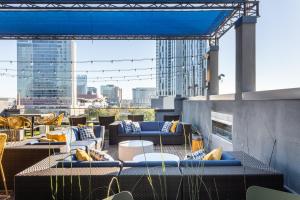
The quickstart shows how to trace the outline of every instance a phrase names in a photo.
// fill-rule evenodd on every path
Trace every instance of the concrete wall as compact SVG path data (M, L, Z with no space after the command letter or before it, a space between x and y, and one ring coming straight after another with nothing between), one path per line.
M170 109L168 110L155 110L155 121L162 121L164 120L164 116L167 115L173 115L177 114L175 112L175 110Z
M157 98L151 99L151 108L158 109L174 109L174 101L175 97L173 96L160 96Z
M183 104L183 121L193 123L205 136L206 144L209 144L211 129L211 111L233 114L233 150L241 150L249 154L267 164L284 173L285 184L300 194L300 100L270 100L236 101L196 101L186 100Z

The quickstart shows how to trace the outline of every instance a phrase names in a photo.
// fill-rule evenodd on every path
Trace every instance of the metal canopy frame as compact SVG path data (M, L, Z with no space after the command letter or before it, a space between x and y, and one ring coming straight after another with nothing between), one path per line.
M220 26L210 35L176 37L172 36L139 36L128 36L124 35L120 36L79 36L66 36L62 35L58 36L54 35L46 36L19 35L13 36L0 36L0 39L57 39L68 40L72 39L81 40L113 39L116 40L133 39L135 40L140 39L144 40L157 39L163 40L172 39L182 39L180 40L189 39L209 40L211 45L217 45L219 40L229 29L233 27L238 18L242 16L254 16L259 17L259 2L256 0L183 0L179 1L169 0L0 0L0 12L5 11L45 11L49 10L76 11L147 11L167 11L180 10L184 11L191 10L197 11L206 10L233 10L232 14L226 18Z

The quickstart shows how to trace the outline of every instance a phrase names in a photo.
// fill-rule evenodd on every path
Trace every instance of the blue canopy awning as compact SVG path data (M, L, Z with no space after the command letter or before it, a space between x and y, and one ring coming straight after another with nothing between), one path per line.
M57 11L0 11L0 37L28 36L32 37L47 36L64 36L71 37L82 36L99 38L108 36L120 37L124 36L141 37L147 36L153 38L158 38L167 37L171 38L202 37L210 36L221 24L224 20L232 14L233 10L228 9L224 10L211 10L189 11L100 11L65 11L61 10Z

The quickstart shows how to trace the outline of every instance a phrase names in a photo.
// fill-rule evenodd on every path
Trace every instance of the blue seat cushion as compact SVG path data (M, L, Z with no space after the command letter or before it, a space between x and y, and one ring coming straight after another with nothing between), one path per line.
M242 165L240 161L236 159L233 155L227 152L223 152L221 158L221 160L184 160L180 161L180 166L184 167L193 166L191 167L208 166L240 166Z
M161 130L161 126L160 122L156 122L157 121L153 122L140 122L141 131L143 132L144 131L159 131Z
M176 128L176 133L183 133L184 132L183 125L182 123L178 123L178 124Z
M121 134L125 134L125 131L123 123L119 123L118 126L118 133Z
M156 135L167 134L169 133L164 133L160 131L143 131L142 130L141 135Z
M160 167L164 165L164 166L169 167L178 167L179 163L175 161L164 161L166 162L158 161L142 161L138 162L134 161L124 161L123 163L123 167Z
M210 166L241 166L241 162L238 160L183 160L181 161L180 162L180 166L183 167L193 167Z
M94 141L96 145L103 143L102 142L102 138L96 138L92 139L88 139L87 141Z
M84 141L75 141L71 143L71 149L73 149L77 147L80 147L85 146L87 150L91 148L95 148L96 146L96 141L88 140Z

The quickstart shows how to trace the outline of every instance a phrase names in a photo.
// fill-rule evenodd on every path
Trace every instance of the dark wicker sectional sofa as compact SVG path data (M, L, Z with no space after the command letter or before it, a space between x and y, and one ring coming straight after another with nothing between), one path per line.
M250 156L242 152L229 152L236 158L241 161L241 165L228 166L202 165L198 166L173 162L167 162L162 166L161 162L155 163L151 163L113 162L113 165L102 162L97 162L92 165L88 163L71 167L71 165L62 166L60 160L66 158L66 154L55 155L42 161L18 174L15 179L15 200L24 199L67 199L102 199L106 197L109 184L113 178L117 178L122 191L131 191L135 200L169 199L171 200L176 199L180 200L185 199L208 199L231 200L244 200L247 188L253 185L263 186L280 190L283 189L283 175ZM116 181L111 185L111 194L118 191Z
M175 145L190 144L191 139L191 124L183 123L179 123L175 133L164 133L160 131L164 123L165 122L139 122L142 130L140 133L125 133L123 125L121 121L117 121L109 125L109 144L112 145L118 144L119 142L127 140L144 140L151 141L155 144L171 145Z

